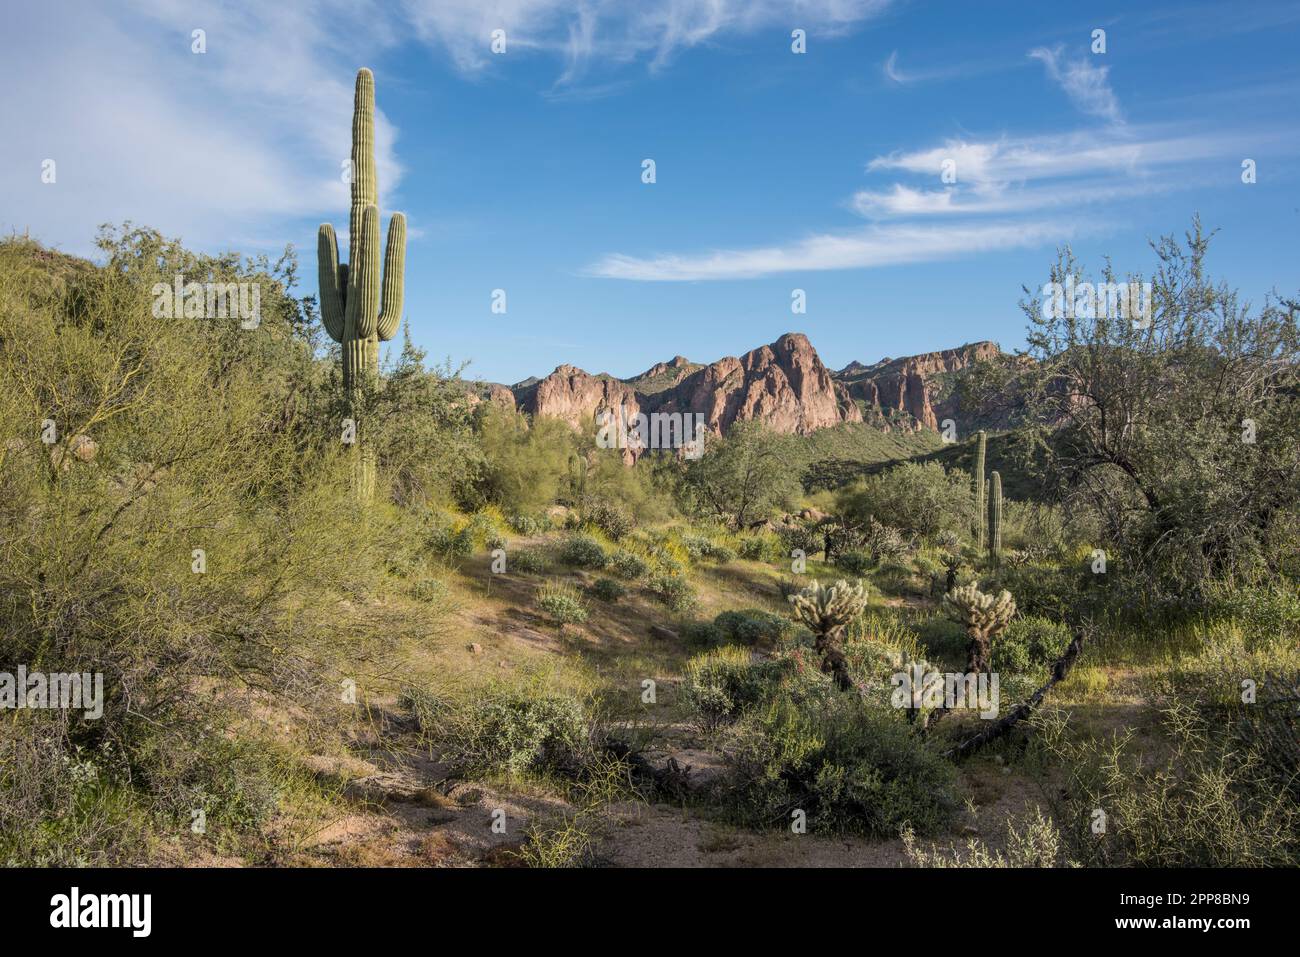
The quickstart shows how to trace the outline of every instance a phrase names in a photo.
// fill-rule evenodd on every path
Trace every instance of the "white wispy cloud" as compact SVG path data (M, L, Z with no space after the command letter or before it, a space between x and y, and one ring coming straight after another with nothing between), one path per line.
M875 268L957 258L987 252L1040 245L1068 238L1076 233L1076 227L1055 222L993 222L967 226L937 228L893 223L840 234L816 234L791 243L744 249L714 250L694 255L668 254L642 258L618 254L608 255L584 270L592 277L647 281L691 281L748 279L788 272Z
M679 51L705 44L727 35L751 33L761 29L805 29L811 35L835 35L876 16L891 6L895 0L673 0L663 3L623 3L610 0L587 0L575 4L572 0L404 0L404 11L422 40L446 51L460 70L473 74L488 67L495 57L490 48L492 31L505 30L507 57L512 50L548 53L562 57L565 64L559 84L575 81L595 61L623 63L644 59L651 68L661 68Z
M594 277L647 281L692 281L746 279L786 272L870 268L940 260L1062 242L1080 234L1080 221L1089 229L1108 228L1105 215L1042 218L1046 211L1105 205L1200 184L1203 175L1194 170L1198 160L1232 158L1239 136L1212 136L1125 127L1099 133L1092 131L988 140L951 139L935 147L877 157L866 165L868 173L899 172L924 177L933 187L894 182L886 188L859 191L849 200L850 209L877 222L859 230L819 233L790 242L764 246L636 256L613 252L587 267L585 273ZM946 160L955 160L957 183L940 185L940 173ZM952 217L966 217L959 226L946 220Z
M509 54L541 54L555 60L557 80L547 95L557 100L608 96L622 88L626 74L580 84L591 65L643 64L662 69L677 52L730 35L800 27L814 36L843 32L885 10L893 0L675 0L651 5L588 0L318 0L303 4L245 0L62 0L55 16L50 5L30 4L7 7L0 49L8 76L26 78L0 86L0 126L22 134L0 137L0 231L31 229L43 239L85 254L98 224L133 219L202 247L220 247L236 236L311 235L302 220L332 220L345 244L348 192L339 164L349 155L352 85L358 65L376 66L380 108L376 118L376 160L383 211L401 208L402 169L396 153L397 131L384 115L383 54L414 35L470 75L489 65L491 30L506 29ZM41 163L48 158L57 162L57 183L41 183ZM191 53L191 31L205 30L207 53ZM421 226L412 220L408 236L418 238Z
M65 5L59 18L41 6L18 7L6 14L5 61L11 74L40 80L0 87L0 113L6 128L23 130L23 135L0 138L0 229L32 228L35 234L85 253L99 223L127 220L148 224L199 246L222 246L232 237L274 234L301 218L340 220L345 235L348 188L341 179L341 163L349 156L352 93L357 57L389 43L365 3L323 2L310 11L292 5L144 0L124 8L87 1ZM376 122L376 159L382 199L393 209L402 172L394 154L395 130L380 112ZM42 184L39 165L46 158L57 162L57 182ZM194 29L204 29L207 53L191 52ZM346 36L350 50L340 49L340 36Z
M1050 48L1040 47L1030 51L1028 56L1043 63L1050 79L1059 85L1076 107L1084 113L1102 118L1114 123L1122 123L1123 119L1118 100L1108 80L1109 66L1099 66L1086 54L1068 60L1061 45Z

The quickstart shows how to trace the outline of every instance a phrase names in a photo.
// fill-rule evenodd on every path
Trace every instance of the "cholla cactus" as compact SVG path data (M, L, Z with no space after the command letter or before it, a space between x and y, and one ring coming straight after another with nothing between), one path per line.
M976 673L988 670L991 658L991 639L1002 632L1010 622L1016 611L1016 605L1010 592L1004 590L995 596L981 592L973 582L965 586L954 589L944 597L944 607L953 618L965 627L971 640L968 650L968 673Z
M846 658L838 645L845 629L864 608L867 600L867 586L861 582L853 584L841 579L828 587L816 582L788 598L794 609L794 617L815 635L814 647L822 658L822 672L832 675L841 690L850 690L853 685Z

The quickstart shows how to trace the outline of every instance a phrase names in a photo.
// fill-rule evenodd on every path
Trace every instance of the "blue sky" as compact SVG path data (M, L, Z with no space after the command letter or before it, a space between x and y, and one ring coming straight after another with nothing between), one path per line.
M347 195L338 170L348 154L352 78L361 64L376 71L381 208L408 215L406 322L433 359L471 360L468 375L510 383L565 363L627 377L677 353L706 362L803 330L831 367L994 338L1010 349L1022 344L1021 284L1041 285L1057 245L1068 243L1090 265L1109 255L1120 273L1150 271L1149 238L1186 229L1194 212L1220 231L1210 265L1252 299L1300 290L1300 4L987 3L930 3L881 0L675 0L665 3L419 0L402 3L52 2L9 11L0 50L13 78L0 93L0 162L0 228L21 230L70 252L87 253L97 223L133 219L208 250L276 251L290 241L301 251L306 292L315 290L315 227L324 220L347 232ZM806 290L807 314L791 314L791 290ZM493 289L506 290L507 314L489 311ZM56 159L57 182L41 183L41 162ZM192 30L205 30L207 53L192 53ZM1255 160L1257 183L1242 183L1242 160ZM490 52L492 30L505 30L506 52ZM806 53L792 52L792 30L806 30ZM655 160L656 183L641 182L644 159ZM1105 30L1105 53L1091 51L1095 29ZM942 181L944 161L955 162L955 183Z

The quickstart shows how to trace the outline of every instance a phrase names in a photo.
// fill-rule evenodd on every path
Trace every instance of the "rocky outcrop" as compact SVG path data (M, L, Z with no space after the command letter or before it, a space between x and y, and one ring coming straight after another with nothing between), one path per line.
M760 420L776 431L803 435L848 421L861 421L861 413L842 388L838 387L805 335L789 332L770 345L760 347L739 358L728 357L696 371L666 393L655 411L703 413L710 432L721 434L737 421Z
M886 420L914 429L936 429L944 418L957 416L958 411L951 387L953 376L979 362L999 356L999 347L992 342L980 341L957 348L896 359L887 359L869 367L855 361L837 373L835 378L851 395Z
M637 377L624 381L605 374L595 375L565 364L544 378L518 383L511 391L520 408L531 415L559 418L580 429L594 429L599 411L621 409L630 421L639 413L700 413L712 434L723 434L737 421L759 420L778 432L804 435L843 423L864 421L863 409L885 428L937 429L941 420L951 412L951 379L974 363L998 355L998 346L984 341L953 349L897 359L886 359L869 366L855 361L835 374L826 368L805 334L791 333L738 357L727 357L700 367L681 356L655 365Z
M623 406L629 419L641 411L641 398L635 389L619 380L607 375L592 375L571 365L560 365L549 375L529 386L516 390L515 395L521 409L528 414L562 419L579 430L594 429L597 412L602 409L613 410Z

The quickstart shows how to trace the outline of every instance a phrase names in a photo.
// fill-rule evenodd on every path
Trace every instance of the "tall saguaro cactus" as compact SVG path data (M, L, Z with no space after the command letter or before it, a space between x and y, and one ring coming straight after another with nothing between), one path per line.
M374 154L374 79L370 68L361 68L356 76L351 153L351 204L349 226L350 263L340 263L336 236L331 223L321 224L318 235L318 256L321 316L328 335L342 346L343 384L355 420L358 390L378 375L378 342L391 340L399 327L403 305L406 226L404 214L395 212L390 219L381 277L379 253L379 211ZM358 493L367 500L373 492L374 454L362 445L358 474Z
M1002 548L1002 485L999 471L992 471L991 476L990 540L990 552L995 561L1000 556Z
M986 432L982 430L978 434L976 457L973 477L975 497L975 532L977 539L977 553L982 553L985 546L985 529L987 508L985 494Z

